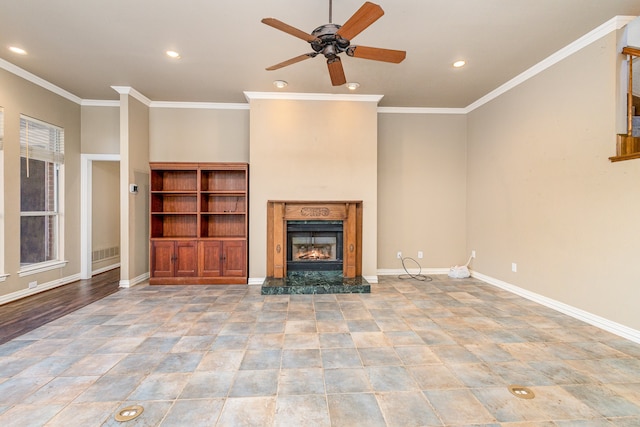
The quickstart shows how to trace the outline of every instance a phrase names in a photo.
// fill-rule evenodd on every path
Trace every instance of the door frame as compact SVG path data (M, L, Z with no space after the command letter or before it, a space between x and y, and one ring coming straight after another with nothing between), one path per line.
M113 161L120 162L120 154L81 154L80 211L80 261L81 265L80 274L80 279L88 279L92 277L92 259L91 255L92 249L92 167L94 161ZM120 221L122 225L122 218Z

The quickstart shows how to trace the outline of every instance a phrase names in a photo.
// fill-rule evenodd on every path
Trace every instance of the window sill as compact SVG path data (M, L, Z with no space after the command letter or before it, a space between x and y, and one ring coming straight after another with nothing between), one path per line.
M48 262L40 263L25 267L18 272L18 276L21 277L27 276L40 273L47 271L65 267L69 261L61 260Z
M0 282L4 282L5 281L8 276L9 278L9 274L0 274Z

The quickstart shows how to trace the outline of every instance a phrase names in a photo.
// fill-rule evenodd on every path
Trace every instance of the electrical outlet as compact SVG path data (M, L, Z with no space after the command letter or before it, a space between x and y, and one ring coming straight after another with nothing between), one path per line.
M28 286L30 290L31 289L36 288L38 284L38 282L36 281L32 281L33 282L29 282Z
M397 259L402 259L402 253L403 252L399 251L397 253Z
M422 259L423 257L423 251L418 251L417 255L419 259Z
M476 258L476 251L474 250L471 251L471 256L472 258Z
M512 272L517 272L517 265L516 263L512 263Z

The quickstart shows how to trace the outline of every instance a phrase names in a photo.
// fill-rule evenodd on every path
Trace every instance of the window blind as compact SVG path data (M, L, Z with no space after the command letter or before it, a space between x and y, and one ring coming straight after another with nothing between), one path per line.
M63 129L53 125L23 116L20 119L20 153L21 157L37 160L55 163L61 165L64 163L64 133Z

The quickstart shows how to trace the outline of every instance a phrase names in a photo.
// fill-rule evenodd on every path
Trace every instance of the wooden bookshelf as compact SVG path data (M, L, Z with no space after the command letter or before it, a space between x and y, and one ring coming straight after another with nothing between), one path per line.
M247 283L248 195L248 165L244 163L151 163L150 190L150 246L151 284L230 284Z

